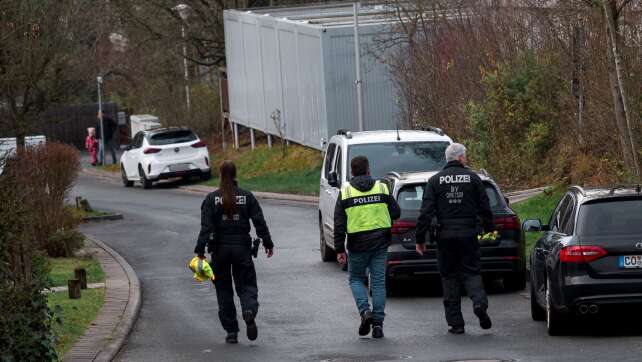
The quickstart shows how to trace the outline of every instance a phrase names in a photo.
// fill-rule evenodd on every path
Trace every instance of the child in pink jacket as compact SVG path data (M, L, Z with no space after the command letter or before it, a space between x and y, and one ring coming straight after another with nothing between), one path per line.
M89 152L92 166L96 166L97 162L98 142L96 138L96 129L92 127L87 129L88 134L85 141L85 146L88 151Z

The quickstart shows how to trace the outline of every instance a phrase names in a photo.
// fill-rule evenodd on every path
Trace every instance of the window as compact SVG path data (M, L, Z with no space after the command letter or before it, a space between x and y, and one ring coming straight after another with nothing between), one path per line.
M186 130L174 130L168 131L152 134L149 140L149 145L165 145L178 143L182 143L194 141L198 138L191 130Z
M624 199L626 200L592 202L582 205L579 211L577 230L579 236L604 236L627 235L635 235L639 238L642 233L642 199Z
M560 219L559 229L561 233L568 235L572 235L574 227L575 211L575 202L573 197L571 197L571 202Z
M342 183L342 156L341 147L337 148L337 153L335 165L334 169L337 174L337 179L340 186Z
M571 205L572 198L570 194L567 194L558 204L558 205L551 217L551 219L549 222L550 230L556 232L560 232L561 219L564 216L567 209Z
M402 187L398 194L397 199L399 205L402 210L409 210L416 211L420 210L424 194L425 184L421 183L422 184L415 184ZM497 191L491 184L484 182L485 191L488 197L491 208L493 212L500 212L504 211L505 207L500 195Z
M327 149L324 164L324 179L328 179L329 174L332 170L333 163L332 163L334 156L336 148L336 144L334 143L330 143Z
M138 132L135 136L132 142L132 148L135 149L142 147L143 140L144 136L144 133L142 132Z
M364 144L350 145L348 161L357 156L366 156L369 160L372 178L381 178L391 171L401 172L424 171L435 171L440 169L446 164L445 155L445 150L449 144L448 142L396 142L392 143Z

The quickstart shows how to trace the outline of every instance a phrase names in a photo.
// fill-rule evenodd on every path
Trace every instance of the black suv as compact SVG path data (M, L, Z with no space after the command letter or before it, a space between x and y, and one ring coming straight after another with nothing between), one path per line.
M401 217L392 224L392 244L389 248L386 278L388 285L397 280L409 280L416 279L429 275L438 275L437 255L436 244L427 244L428 251L422 256L418 255L415 250L415 229L420 210L425 186L428 179L437 172L406 173L392 173L387 175L383 180L396 198L401 208ZM503 196L498 186L486 173L482 172L479 176L484 184L494 216L494 222L500 232L496 240L480 240L482 276L494 279L503 278L504 287L508 290L521 290L525 288L525 250L524 237L518 217L508 204L508 199Z
M531 255L531 312L533 320L546 320L549 334L554 335L561 332L570 317L597 314L611 306L620 306L624 304L642 305L642 197L639 186L585 189L578 186L571 187L558 203L547 225L543 225L540 220L526 220L523 226L525 231L544 232L543 236L537 241Z

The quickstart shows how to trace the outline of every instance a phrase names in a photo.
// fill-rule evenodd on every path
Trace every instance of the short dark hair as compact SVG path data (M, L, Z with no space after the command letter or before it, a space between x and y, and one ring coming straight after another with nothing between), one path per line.
M365 175L368 173L369 167L369 161L367 157L365 156L355 156L351 161L351 167L352 175L355 176L360 176Z

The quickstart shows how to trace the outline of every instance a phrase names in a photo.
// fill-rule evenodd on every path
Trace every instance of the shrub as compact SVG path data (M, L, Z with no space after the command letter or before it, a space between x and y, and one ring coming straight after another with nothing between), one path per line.
M34 212L32 216L32 221L35 227L35 239L39 242L42 249L48 249L46 244L57 230L64 227L69 227L70 218L68 212L64 208L64 202L76 179L80 166L80 154L74 147L60 143L52 142L40 147L30 147L20 150L15 166L15 171L25 189L33 199Z
M36 225L31 222L34 216L34 200L38 195L31 195L24 185L19 167L7 167L0 179L0 238L0 361L30 361L41 360L46 361L57 360L54 344L55 340L52 330L53 317L47 305L47 296L41 292L48 286L48 273L46 260L38 249L39 244L34 239ZM11 162L11 166L15 166L19 159Z
M46 251L49 256L54 257L70 257L74 255L75 251L79 250L84 244L84 235L76 230L62 228L50 236L46 244Z

